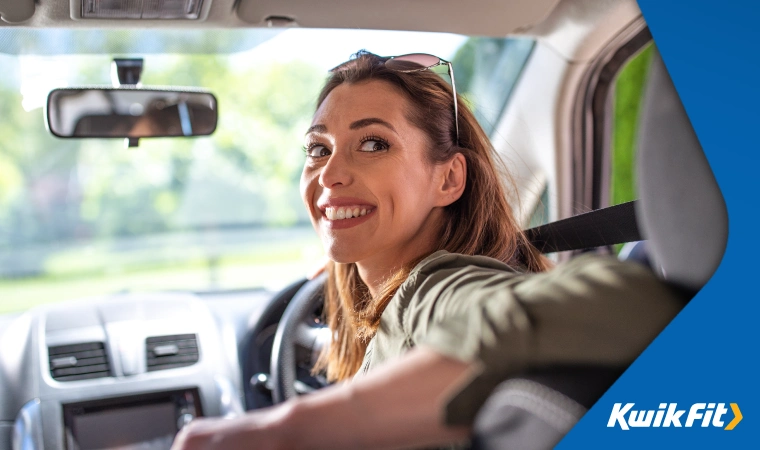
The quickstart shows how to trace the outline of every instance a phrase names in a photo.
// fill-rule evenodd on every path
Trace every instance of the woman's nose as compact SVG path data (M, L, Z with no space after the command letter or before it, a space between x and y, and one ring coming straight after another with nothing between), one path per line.
M327 162L323 167L319 179L320 185L326 188L332 188L340 186L348 186L353 180L351 165L348 156L339 151L329 156Z

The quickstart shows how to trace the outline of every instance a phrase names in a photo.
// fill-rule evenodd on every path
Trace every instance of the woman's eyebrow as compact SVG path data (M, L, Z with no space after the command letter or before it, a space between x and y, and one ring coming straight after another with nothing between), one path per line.
M379 118L364 118L351 123L348 129L354 130L366 127L371 125L376 124L384 126L392 131L396 133L395 129L391 124L384 120ZM317 133L327 133L327 127L322 124L317 124L310 127L305 134L306 135L316 132Z
M396 129L389 123L379 118L364 118L366 119L361 119L354 122L350 124L349 129L354 130L376 124L384 126L388 128L396 134Z
M323 133L327 132L327 128L325 125L321 124L317 124L310 127L305 134L306 135L315 132L319 133Z

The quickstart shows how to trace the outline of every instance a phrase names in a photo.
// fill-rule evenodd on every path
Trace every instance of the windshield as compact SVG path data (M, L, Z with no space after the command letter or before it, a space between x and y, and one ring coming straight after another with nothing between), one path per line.
M293 29L277 33L264 30L244 30L248 34L268 33L247 38L249 49L232 53L182 54L162 53L158 40L151 41L142 34L132 33L152 45L146 54L101 53L91 50L73 55L27 54L15 47L0 56L0 240L0 313L26 309L39 304L126 291L155 291L176 290L202 292L254 288L278 289L302 276L321 259L322 249L300 199L298 183L304 159L302 141L328 70L361 48L383 55L425 51L453 61L457 85L488 131L493 129L534 43L525 39L492 39L425 33ZM121 139L57 139L44 128L43 107L48 92L55 87L110 84L110 65L113 57L144 57L143 86L168 85L204 88L217 95L220 121L213 136L198 138L142 139L138 148L127 148ZM55 30L58 41L82 42L76 31ZM19 39L4 39L18 46ZM131 36L122 34L119 43Z

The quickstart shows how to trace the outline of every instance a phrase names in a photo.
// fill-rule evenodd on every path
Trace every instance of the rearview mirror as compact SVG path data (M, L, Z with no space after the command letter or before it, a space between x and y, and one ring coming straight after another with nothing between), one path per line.
M126 88L69 88L53 90L48 97L46 118L50 132L60 138L129 138L131 143L139 138L183 136L201 136L213 133L217 124L217 100L211 93L196 91L179 91Z

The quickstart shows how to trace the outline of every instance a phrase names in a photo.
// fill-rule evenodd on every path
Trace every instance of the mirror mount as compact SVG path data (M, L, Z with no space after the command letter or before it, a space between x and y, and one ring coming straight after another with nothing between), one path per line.
M144 59L140 58L114 58L112 65L112 70L111 74L113 86L115 87L138 86L140 83L140 79L143 68Z
M114 58L112 65L112 83L114 87L133 86L137 87L140 82L144 61L142 58ZM125 148L139 147L139 138L126 137L125 140Z

